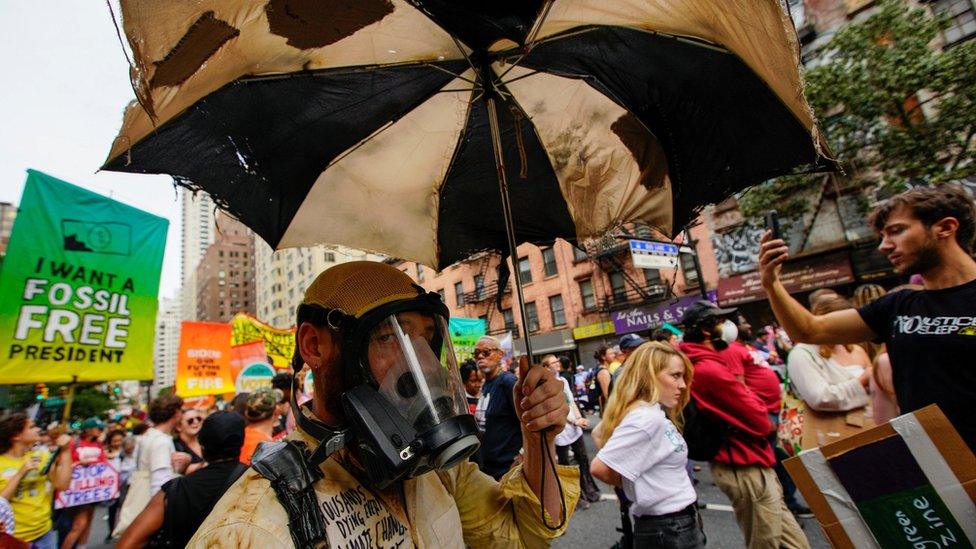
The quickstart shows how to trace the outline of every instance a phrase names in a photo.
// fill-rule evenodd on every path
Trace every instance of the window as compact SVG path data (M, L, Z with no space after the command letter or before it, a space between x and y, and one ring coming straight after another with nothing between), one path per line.
M609 279L614 300L622 300L626 299L626 281L623 273L619 271L609 273Z
M512 308L502 309L502 313L504 321L504 326L505 330L512 331L516 331L516 326Z
M480 274L474 276L474 282L476 294L480 300L484 297L485 290L484 289L484 276Z
M582 299L582 303L584 311L590 311L595 310L597 306L596 299L594 294L592 280L590 279L579 281L579 287Z
M943 36L947 44L954 44L976 34L976 11L973 0L934 0L933 5L933 10L937 15L949 18L949 25L943 32Z
M554 326L561 326L566 324L566 320L563 300L562 295L557 295L549 297L549 302L553 327Z
M446 304L446 293L444 289L440 289L436 291L440 296L441 301Z
M519 259L518 269L519 267L519 274L520 280L522 284L527 284L532 282L531 265L528 257L523 257Z
M545 276L548 277L558 274L558 270L556 262L554 247L549 247L542 250L542 254Z
M332 252L325 252L324 255L324 259L326 262L333 263L335 262L335 254Z
M661 284L661 280L660 271L656 269L643 269L643 271L647 287L648 286L653 286Z
M573 247L574 261L579 262L588 260L587 254L585 250L575 246Z
M692 254L682 253L679 256L680 263L686 286L689 287L694 287L699 285L700 283L697 270L695 268L695 259Z
M528 325L528 332L535 332L540 329L537 308L535 302L531 302L526 304L526 314Z
M465 305L463 284L462 282L458 282L454 284L457 307L462 307Z
M423 265L419 264L417 264L417 281L420 282L424 282L425 278L424 269L423 270Z

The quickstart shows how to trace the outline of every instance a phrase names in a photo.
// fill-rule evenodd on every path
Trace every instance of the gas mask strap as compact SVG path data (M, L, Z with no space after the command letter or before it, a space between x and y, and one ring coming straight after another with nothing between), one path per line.
M310 455L309 464L318 465L344 446L347 441L348 429L335 430L321 422L313 420L304 413L301 406L297 402L297 376L293 376L290 402L297 425L304 431L319 441L319 443Z

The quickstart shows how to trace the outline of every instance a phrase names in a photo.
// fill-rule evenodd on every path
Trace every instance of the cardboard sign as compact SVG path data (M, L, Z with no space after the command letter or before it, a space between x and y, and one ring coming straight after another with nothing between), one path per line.
M890 547L916 549L950 547L973 547L976 542L976 458L939 409L934 405L894 419L888 423L819 448L805 451L784 463L833 546L840 548Z
M73 467L69 489L56 493L55 508L60 509L112 500L119 496L120 485L118 472L109 463L102 462L85 465L78 464Z

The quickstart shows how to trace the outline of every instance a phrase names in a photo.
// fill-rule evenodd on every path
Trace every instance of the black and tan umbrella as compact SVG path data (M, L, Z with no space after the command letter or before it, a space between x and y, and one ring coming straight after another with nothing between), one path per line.
M115 171L170 174L182 185L205 191L275 248L333 243L375 251L441 268L482 249L514 250L515 244L597 236L624 222L642 222L672 235L689 223L699 208L770 177L832 165L803 94L796 38L789 16L778 0L574 0L499 2L464 0L152 0L121 0L122 23L133 55L133 82L139 100L130 105L104 168Z

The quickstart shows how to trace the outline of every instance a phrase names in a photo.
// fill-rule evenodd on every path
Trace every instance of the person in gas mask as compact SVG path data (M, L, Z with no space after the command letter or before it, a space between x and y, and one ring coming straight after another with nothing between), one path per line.
M576 468L556 466L554 438L564 427L567 413L560 380L544 368L523 366L514 399L525 440L524 464L514 466L499 482L480 472L467 458L478 449L477 426L468 411L448 330L448 311L436 293L426 292L401 271L382 263L362 261L336 265L320 274L307 290L297 313L295 370L307 365L313 373L314 399L299 408L292 398L298 428L286 441L264 444L252 458L252 467L228 491L189 543L189 547L292 547L343 546L384 547L543 546L563 532L580 493Z
M693 362L694 382L691 386L691 399L702 415L727 424L727 438L710 461L713 480L731 501L738 522L748 548L770 547L807 548L809 544L792 513L786 507L781 486L773 469L776 462L769 436L773 431L766 405L761 398L733 373L738 366L731 365L723 354L737 335L726 322L737 309L723 309L706 300L699 300L685 310L681 322L684 334L680 349Z

